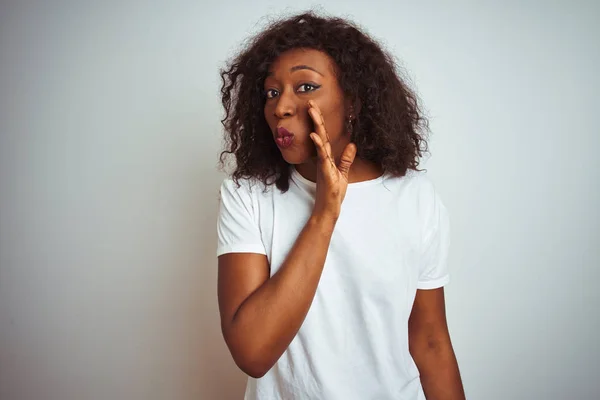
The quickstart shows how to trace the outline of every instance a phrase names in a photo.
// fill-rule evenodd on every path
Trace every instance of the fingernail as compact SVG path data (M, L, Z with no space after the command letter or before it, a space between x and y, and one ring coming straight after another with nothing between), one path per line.
M313 102L314 101L310 100L309 99L308 104L311 108L312 107L314 106Z

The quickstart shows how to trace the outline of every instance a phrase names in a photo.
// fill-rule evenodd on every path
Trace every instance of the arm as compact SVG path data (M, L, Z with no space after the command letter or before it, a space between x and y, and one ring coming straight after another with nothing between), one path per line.
M279 358L288 346L298 331L308 311L314 297L322 271L335 222L332 218L314 216L308 221L284 263L273 277L269 280L269 268L267 259L265 255L236 253L221 255L219 259L218 293L221 316L222 331L226 342L237 365L247 374L254 377L262 377Z
M219 257L218 294L223 336L237 365L250 376L261 377L271 368L287 348L302 325L316 292L337 218L347 189L349 170L356 153L356 146L350 143L341 155L339 166L335 165L322 116L316 104L310 104L309 112L315 123L316 131L310 135L317 149L318 158L316 199L312 214L283 263L275 274L269 280L269 268L267 256L259 254L237 253L224 254Z
M422 386L427 399L432 400L464 400L465 396L456 359L451 342L446 319L444 293L443 288L429 290L417 290L417 292L409 322L409 342L410 352L420 372Z

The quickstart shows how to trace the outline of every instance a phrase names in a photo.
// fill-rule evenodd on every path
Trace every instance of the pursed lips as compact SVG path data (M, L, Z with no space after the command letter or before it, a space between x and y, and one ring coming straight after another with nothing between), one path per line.
M294 136L294 134L283 127L278 127L277 130L276 134L278 138L282 138L292 136Z
M290 147L292 143L294 138L294 134L283 127L278 127L277 129L275 141L277 145L281 148L285 148Z

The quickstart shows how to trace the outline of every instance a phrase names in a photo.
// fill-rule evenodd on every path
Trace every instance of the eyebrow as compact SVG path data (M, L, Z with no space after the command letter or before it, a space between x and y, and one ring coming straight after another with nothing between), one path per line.
M317 73L322 76L324 76L323 74L314 68L311 67L307 65L299 65L292 67L290 70L290 72L294 72L299 70L303 70L305 69L313 71ZM269 72L267 76L272 76L273 74L273 72Z

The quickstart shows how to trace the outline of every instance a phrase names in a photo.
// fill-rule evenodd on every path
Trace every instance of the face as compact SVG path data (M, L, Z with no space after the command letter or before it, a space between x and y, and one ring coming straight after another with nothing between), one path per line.
M304 164L312 162L316 156L316 147L308 135L315 131L313 122L308 112L308 101L312 100L321 111L334 156L338 156L350 141L350 137L346 131L346 122L350 113L344 95L335 75L335 63L326 53L311 49L294 49L281 54L270 67L269 74L264 83L265 98L264 115L284 159L290 164Z

